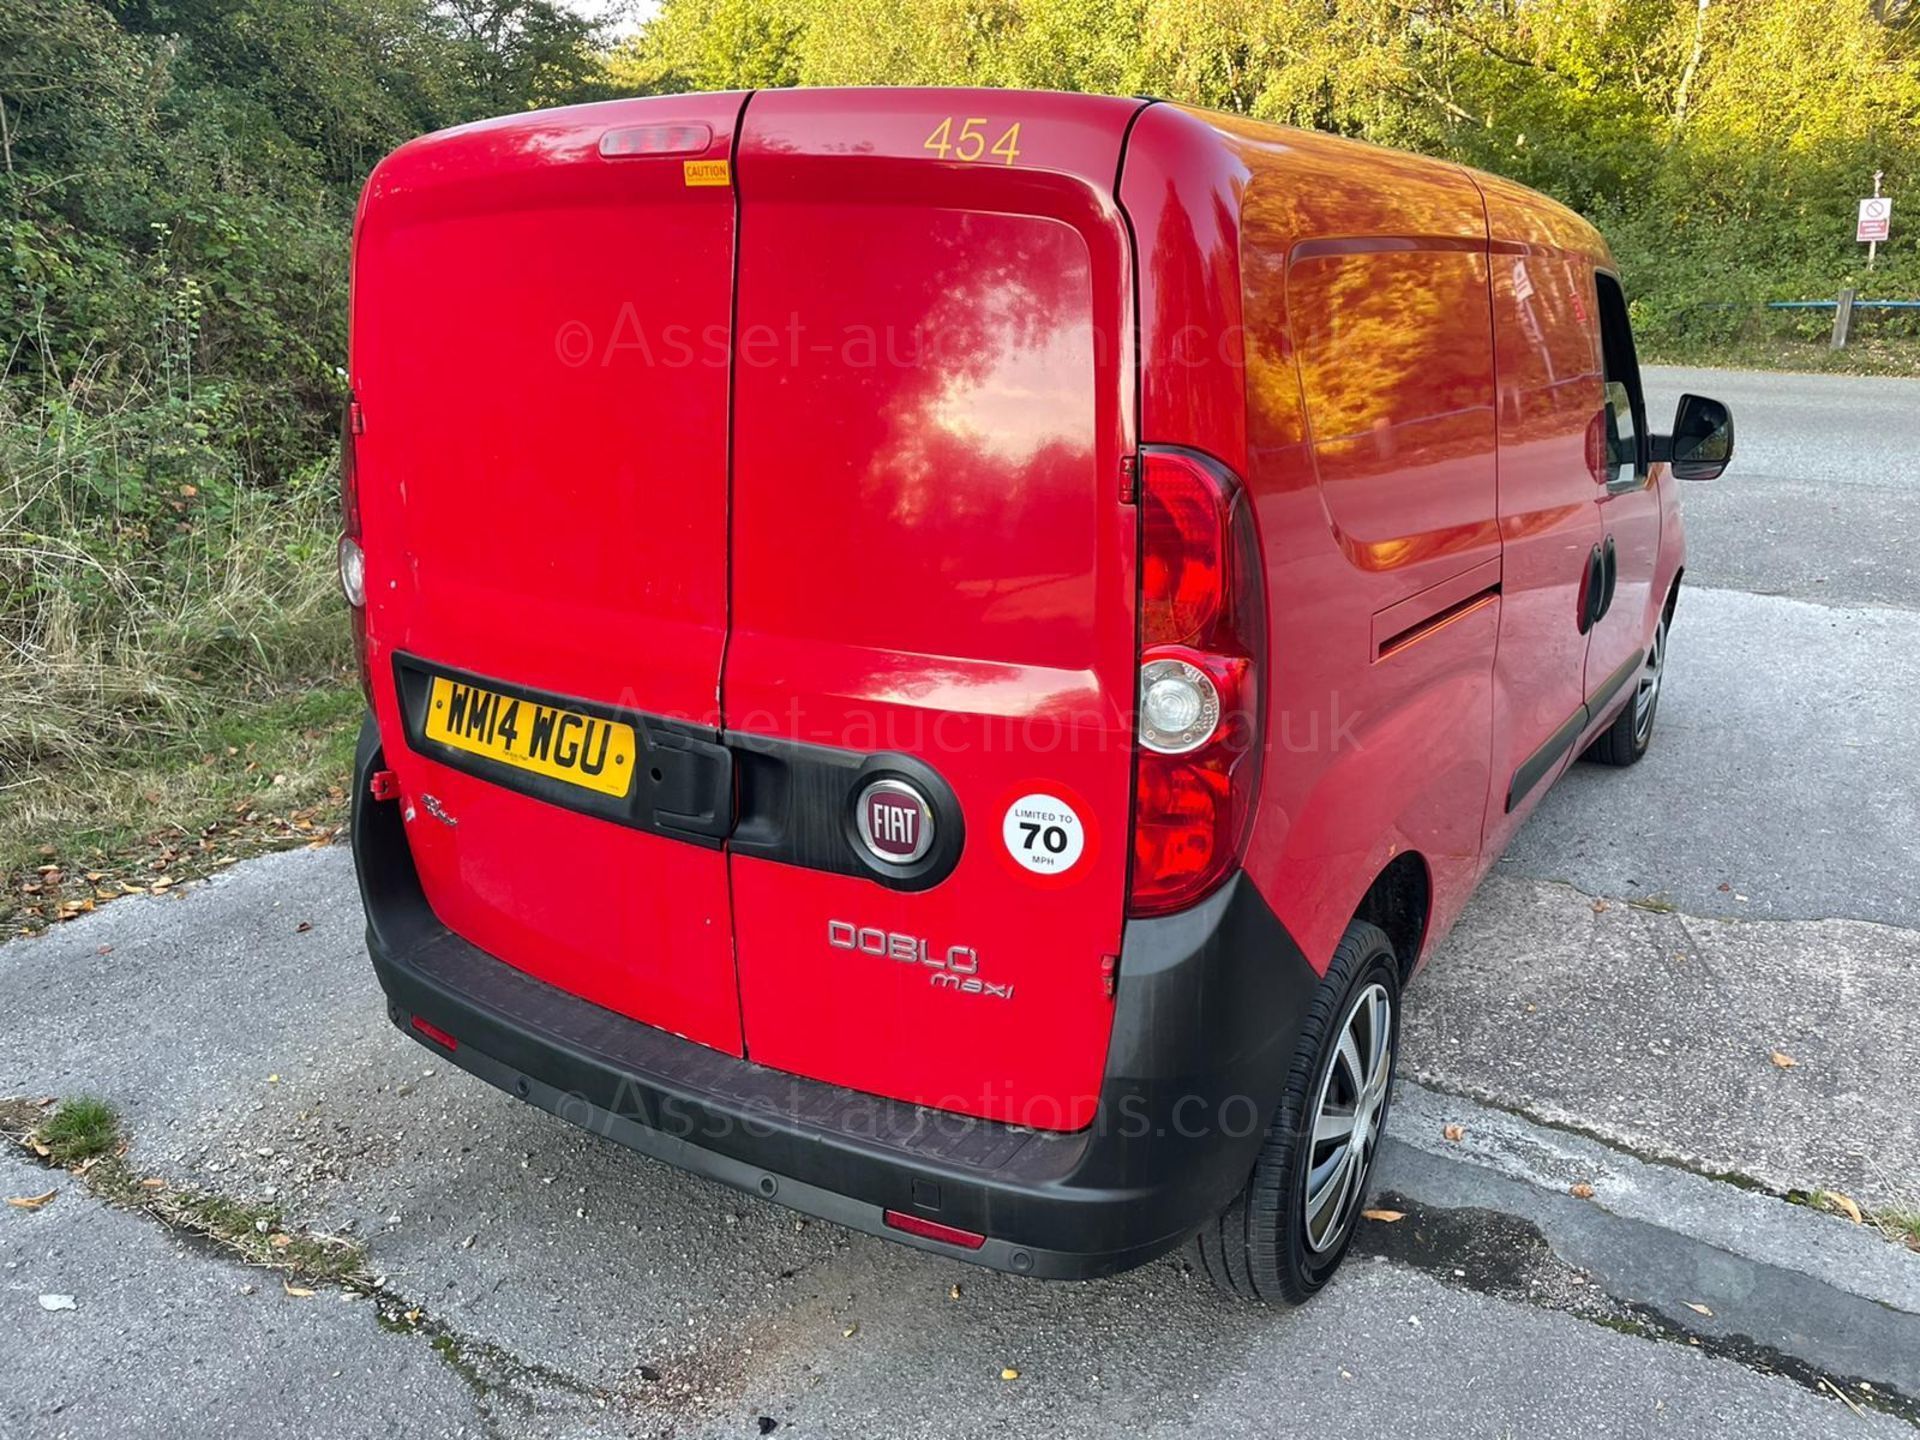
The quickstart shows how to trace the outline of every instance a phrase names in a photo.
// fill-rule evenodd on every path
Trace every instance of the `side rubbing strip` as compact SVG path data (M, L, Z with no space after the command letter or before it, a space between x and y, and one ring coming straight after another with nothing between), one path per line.
M1639 671L1645 660L1645 651L1636 651L1614 671L1589 700L1586 707L1591 718L1598 718L1606 713L1612 701L1619 692Z
M1589 714L1588 708L1582 704L1515 772L1511 781L1505 808L1509 814L1556 764L1584 730Z
M1515 772L1510 783L1505 809L1509 814L1557 763L1582 734L1590 721L1605 714L1609 705L1623 687L1638 671L1644 660L1644 651L1636 651L1603 682L1589 702L1577 708L1568 718Z

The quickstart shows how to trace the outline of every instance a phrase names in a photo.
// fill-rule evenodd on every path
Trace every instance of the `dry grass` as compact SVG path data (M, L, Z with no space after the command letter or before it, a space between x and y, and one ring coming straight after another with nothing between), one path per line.
M7 872L0 921L35 908L39 872L116 871L141 847L198 845L211 825L337 803L359 708L350 677L350 641L332 564L338 507L331 467L319 464L271 488L241 482L231 449L217 443L219 397L154 394L133 386L118 405L102 412L85 378L58 392L0 385L0 872Z

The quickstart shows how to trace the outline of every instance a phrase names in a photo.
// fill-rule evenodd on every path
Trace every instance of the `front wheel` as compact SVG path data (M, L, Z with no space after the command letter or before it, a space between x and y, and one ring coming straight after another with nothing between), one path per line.
M1195 1238L1196 1261L1220 1289L1239 1298L1276 1303L1301 1304L1329 1280L1343 1258L1362 1209L1389 1106L1399 1026L1399 967L1387 935L1368 922L1351 923L1311 1006L1285 1092L1243 1190Z
M1632 699L1623 707L1613 723L1590 744L1583 757L1601 764L1622 767L1637 763L1649 749L1661 691L1668 636L1668 616L1663 613L1657 625L1637 679Z

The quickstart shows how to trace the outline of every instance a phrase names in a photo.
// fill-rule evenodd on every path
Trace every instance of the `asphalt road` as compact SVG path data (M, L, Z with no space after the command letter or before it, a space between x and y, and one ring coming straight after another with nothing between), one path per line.
M633 1156L476 1082L392 1031L364 957L347 855L336 848L258 861L178 899L123 901L34 943L0 946L0 979L17 1008L0 1020L0 1091L110 1095L124 1111L139 1171L282 1204L317 1228L365 1238L396 1307L421 1311L418 1329L381 1326L367 1300L288 1297L272 1276L234 1266L144 1220L105 1209L77 1184L13 1157L0 1162L6 1194L63 1193L41 1212L0 1214L0 1435L253 1435L263 1426L344 1435L755 1435L763 1416L801 1435L1169 1434L1240 1432L1491 1436L1552 1433L1708 1434L1769 1428L1841 1436L1909 1433L1897 1420L1853 1413L1789 1380L1679 1344L1641 1338L1512 1294L1513 1258L1502 1245L1452 1258L1442 1273L1365 1257L1311 1308L1289 1315L1224 1304L1176 1259L1085 1286L1018 1281L837 1229ZM72 1295L73 1311L41 1311L40 1294Z
M331 849L260 860L173 898L124 900L38 939L0 945L0 1094L102 1094L124 1112L140 1171L280 1205L309 1225L365 1238L390 1300L420 1317L395 1329L336 1291L305 1298L14 1156L0 1161L6 1195L61 1189L42 1211L0 1210L0 1435L519 1434L877 1435L1289 1433L1462 1435L1799 1433L1910 1434L1904 1423L1769 1373L1767 1361L1609 1329L1557 1288L1512 1277L1510 1245L1466 1245L1437 1264L1363 1256L1312 1307L1287 1315L1224 1305L1176 1259L1076 1287L1016 1281L797 1218L581 1134L449 1068L389 1028L364 954L348 856ZM1693 387L1733 401L1741 430L1735 469L1685 494L1693 552L1654 755L1631 772L1576 771L1552 793L1410 997L1405 1066L1423 1079L1653 1153L1786 1186L1847 1186L1866 1203L1897 1203L1920 1174L1912 1075L1920 1044L1907 991L1920 966L1913 731L1920 615L1910 578L1920 383L1655 373L1655 397ZM1819 525L1795 525L1793 494L1823 494L1834 507ZM74 1310L42 1310L44 1294L72 1295Z
M1720 480L1682 487L1690 550L1652 752L1629 771L1577 764L1546 797L1410 995L1406 1067L1420 1078L1605 1134L1638 1149L1748 1176L1785 1190L1837 1189L1878 1206L1920 1212L1919 1018L1911 996L1920 972L1920 468L1920 381L1658 370L1649 372L1649 406L1663 416L1687 389L1728 400L1737 416L1736 462ZM1798 514L1794 495L1823 496L1829 514Z

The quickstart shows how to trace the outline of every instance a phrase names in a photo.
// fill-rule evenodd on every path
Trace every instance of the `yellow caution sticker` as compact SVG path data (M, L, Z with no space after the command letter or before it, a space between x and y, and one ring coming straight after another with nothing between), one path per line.
M709 159L705 160L688 160L683 163L684 182L687 187L706 186L727 186L731 184L730 161L726 159Z

